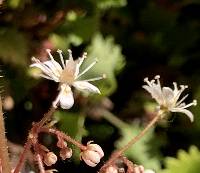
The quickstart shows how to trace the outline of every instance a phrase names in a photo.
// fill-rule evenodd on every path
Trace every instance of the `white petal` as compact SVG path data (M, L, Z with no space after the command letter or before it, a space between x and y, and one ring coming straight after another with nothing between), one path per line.
M61 84L61 88L59 100L61 108L65 109L69 109L73 106L74 102L73 94L70 87L67 85L63 84L62 86Z
M174 98L174 93L172 89L168 87L163 87L162 91L163 97L163 98L165 101L166 106L169 107L169 108L174 106L175 104L176 99L175 101Z
M62 72L63 69L62 68L59 63L55 62L57 61L49 60L51 61L45 61L44 64L49 67L54 74L58 77L59 77Z
M156 85L152 87L151 87L147 85L143 85L142 87L150 93L153 99L154 98L160 106L161 105L164 103L162 96L162 94L159 88L159 87L156 86Z
M53 73L51 69L50 69L46 66L44 64L42 65L38 63L33 63L35 64L31 64L30 67L36 67L40 69L40 71L41 69L43 73L51 78L55 81L58 82L59 80L59 78Z
M194 120L194 116L193 115L189 110L181 108L174 108L169 111L174 112L178 112L186 114L190 119L192 123Z
M75 81L73 84L73 86L79 90L84 91L85 90L90 92L99 93L100 95L100 90L95 86L89 83L90 82L82 81Z

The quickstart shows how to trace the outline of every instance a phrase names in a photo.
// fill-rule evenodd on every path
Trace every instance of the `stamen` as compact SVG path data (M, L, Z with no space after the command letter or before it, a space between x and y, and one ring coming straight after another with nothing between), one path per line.
M85 80L81 80L84 81L88 82L91 81L95 81L99 80L104 79L106 78L106 74L102 74L104 75L97 77Z
M144 82L147 82L148 81L148 77L146 77L145 79L144 77Z
M87 58L87 52L84 52L81 58L80 56L78 59L77 67L78 67L79 69L82 64L85 58Z
M180 105L188 96L188 94L184 96L181 100L176 103L176 106ZM176 99L176 98L175 97L175 99Z
M43 71L47 74L49 75L50 73L53 78L55 76L51 69L45 65L43 64L45 63L43 63L38 59L34 57L32 57L32 62L33 60L36 64L37 63L41 65L42 68L43 66Z
M69 49L68 48L69 60L73 60L72 51Z
M97 58L93 63L89 65L86 69L77 76L76 79L83 75L84 74L94 66L98 61Z
M193 105L196 106L197 104L197 100L193 100Z
M155 78L156 79L160 79L160 75L156 75Z
M195 106L197 105L197 101L196 100L192 100L194 101L180 108L184 109L189 107L193 105L194 106Z
M31 58L32 61L37 63L41 61L40 60L34 57Z
M50 49L46 49L46 53L47 52L49 56L52 61L54 60L55 61L51 53L51 50Z
M39 74L39 76L49 80L54 80L54 79L48 76L43 74Z
M59 53L59 56L62 64L63 70L65 67L64 59L62 54L62 50L57 49L59 50L56 51Z

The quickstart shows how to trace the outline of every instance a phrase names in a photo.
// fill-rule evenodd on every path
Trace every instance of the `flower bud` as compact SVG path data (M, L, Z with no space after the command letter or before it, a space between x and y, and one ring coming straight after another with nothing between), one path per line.
M109 166L108 169L107 167L105 173L118 173L118 172L117 168L113 166Z
M48 166L50 166L56 163L57 161L57 156L52 152L48 152L44 158L44 163Z
M45 173L50 173L59 172L55 169L51 169L49 170L45 170Z
M154 173L156 172L150 169L147 169L143 172L146 173Z
M95 167L100 161L100 160L104 155L104 153L102 149L99 145L95 144L91 144L91 142L89 142L88 141L86 150L82 151L80 154L80 158L84 160L86 164L92 167Z
M60 156L62 159L63 160L71 158L72 154L72 149L70 148L64 148L60 150Z

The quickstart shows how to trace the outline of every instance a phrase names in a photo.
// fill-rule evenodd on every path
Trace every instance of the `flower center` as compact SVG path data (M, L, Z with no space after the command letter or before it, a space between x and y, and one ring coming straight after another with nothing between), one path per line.
M68 85L72 85L75 79L75 67L73 66L69 67L71 66L66 66L68 67L65 67L60 76L60 82L63 83L67 83Z

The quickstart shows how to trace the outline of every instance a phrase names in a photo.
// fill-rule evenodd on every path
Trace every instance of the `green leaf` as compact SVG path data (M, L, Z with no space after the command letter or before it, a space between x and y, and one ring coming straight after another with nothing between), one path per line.
M89 71L83 76L86 78L91 78L97 76L101 76L102 74L106 74L107 78L97 82L97 83L103 95L108 95L112 94L115 90L117 86L116 78L115 75L124 67L125 63L124 57L121 52L121 48L120 46L115 44L113 38L111 36L104 39L100 34L96 34L93 38L91 44L87 49L88 55L88 57L82 67L82 69L84 69L90 64L94 61L94 57L98 59L98 63Z
M138 164L142 164L145 168L148 168L158 170L160 169L160 165L159 160L158 161L156 154L155 156L151 156L150 153L150 141L153 137L153 130L150 130L149 132L133 145L125 152L125 155L131 159ZM142 128L137 124L135 123L131 125L128 125L120 129L122 137L116 142L116 147L119 148L123 147L125 145L135 136L139 134L142 130Z
M67 133L69 135L73 138L74 138L79 141L81 141L82 138L85 134L86 136L86 131L84 127L85 116L81 115L77 114L79 113L67 112L61 111L57 111L54 116L55 118L59 120L59 124L58 125L60 130Z
M180 150L179 149L177 158L169 157L165 159L165 163L166 167L165 169L160 171L160 173L199 173L200 171L200 152L196 146L191 146L189 150L189 152L187 152L183 150Z
M126 5L127 5L127 1L125 0L100 0L102 1L97 1L97 4L98 8L103 9L107 9L113 7L122 7Z
M23 65L24 67L27 63L27 61L26 59L28 51L27 42L24 36L18 31L14 29L2 28L0 30L0 57L5 63L9 63L19 65Z
M85 117L85 116L80 114L71 112L58 111L54 114L54 118L58 120L59 121L58 125L60 130L64 132L71 137L76 140L80 142L81 142L83 136L86 136L87 132L84 127ZM74 150L73 153L73 157L75 161L75 162L79 162L79 154L80 152L78 148L74 146L73 146L69 143L68 143L72 148Z

